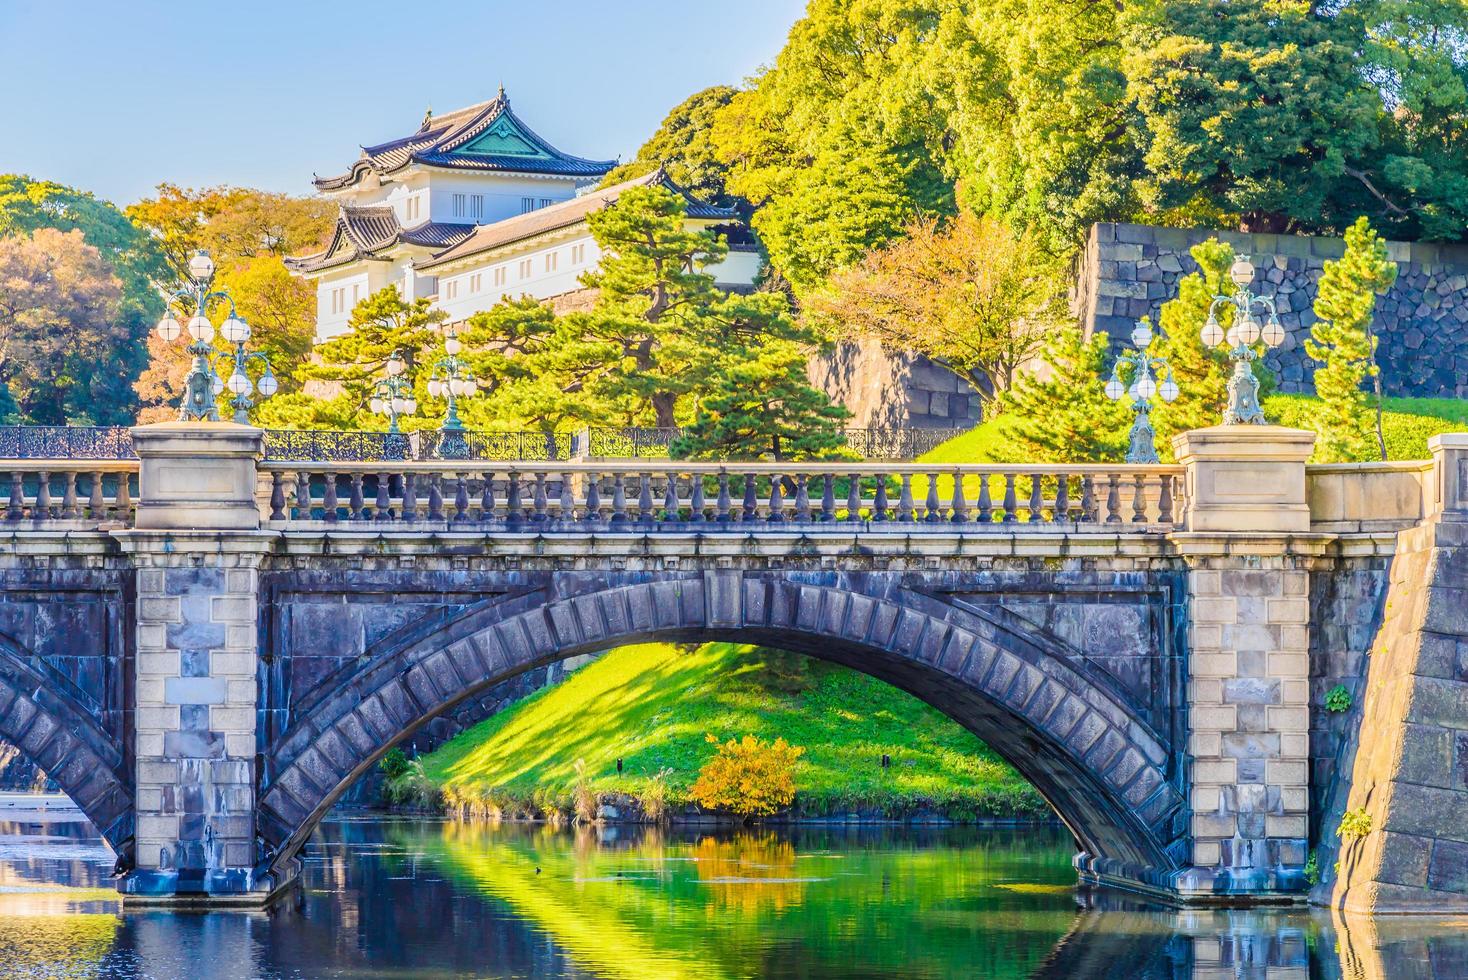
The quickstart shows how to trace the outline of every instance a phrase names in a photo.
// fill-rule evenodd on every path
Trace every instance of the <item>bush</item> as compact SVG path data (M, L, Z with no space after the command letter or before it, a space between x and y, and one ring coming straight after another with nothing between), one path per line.
M704 764L690 792L694 800L706 808L727 810L743 817L767 815L791 804L795 796L794 767L804 748L789 745L784 738L777 738L772 744L747 734L742 740L731 739L720 746L714 757ZM710 734L705 738L710 744L719 744L716 737Z
M388 750L379 762L379 767L384 775L385 779L390 781L402 777L409 769L410 761L402 749L395 747Z
M1304 876L1308 883L1312 886L1318 885L1321 877L1318 860L1318 855L1316 851L1312 849L1310 853L1306 864L1304 868Z
M1341 713L1347 711L1352 706L1352 699L1349 689L1344 685L1337 685L1326 694L1324 703L1327 711L1334 713Z
M1346 842L1363 837L1372 831L1372 818L1363 807L1344 812L1338 831L1341 841Z
M573 809L576 821L589 823L597 820L598 798L592 787L586 764L584 759L578 759L575 764L576 777L572 792Z
M670 808L669 803L670 789L667 778L673 774L673 769L665 767L649 778L643 787L639 797L646 818L654 822L659 822L667 816Z
M397 776L385 779L382 791L383 798L390 805L439 810L443 803L439 787L427 777L419 760L406 761L405 767Z

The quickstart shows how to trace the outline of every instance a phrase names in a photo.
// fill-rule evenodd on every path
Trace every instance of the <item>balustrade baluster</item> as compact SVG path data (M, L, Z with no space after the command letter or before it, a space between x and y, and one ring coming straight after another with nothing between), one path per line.
M1171 474L1163 474L1160 478L1159 505L1159 522L1166 524L1172 524L1174 520L1173 515L1173 479Z
M1107 515L1105 523L1120 523L1122 519L1120 515L1121 508L1120 497L1120 475L1114 472L1107 474L1108 486L1106 507Z
M705 494L704 477L698 473L693 473L689 475L691 495L689 521L695 523L700 523L706 521L705 508ZM674 474L670 474L670 479L674 478Z
M1132 501L1133 513L1132 522L1137 523L1143 523L1147 521L1146 505L1145 476L1139 473L1134 476L1134 488Z
M615 525L625 524L628 520L628 514L626 508L626 497L623 473L616 472L613 479L613 493L611 523Z
M834 492L834 476L830 472L822 475L822 488L820 522L831 522L835 520Z
M493 522L496 516L495 511L496 506L493 487L494 475L492 470L486 470L482 475L482 482L479 505L480 511L479 518L481 522Z
M639 474L639 491L637 504L638 510L638 522L643 525L650 525L653 521L653 507L651 485L651 474L644 472Z
M523 520L524 516L521 494L521 486L518 472L512 469L507 474L506 511L506 523L511 526L518 526Z
M312 511L309 481L310 475L308 471L298 470L296 474L295 487L293 494L297 520L310 520Z
M732 503L729 490L729 477L727 473L721 470L718 476L718 488L716 502L716 523L729 523L733 517L730 512Z
M1081 521L1093 523L1097 521L1096 502L1094 491L1094 480L1092 475L1088 473L1083 475L1082 480Z
M1040 474L1030 474L1031 483L1027 519L1028 523L1038 523L1043 521L1043 482Z
M107 510L103 484L104 474L100 471L95 471L90 474L90 487L89 516L92 520L97 521L105 519L107 515ZM123 473L121 478L126 479L127 474Z
M742 506L742 520L746 522L755 520L758 512L756 478L755 474L747 473L744 476Z
M133 513L130 484L131 474L127 472L120 472L117 491L118 518L126 522L131 522L133 518Z
M572 474L562 471L558 495L557 516L559 521L574 521L574 499Z
M469 497L469 478L464 472L455 473L454 513L452 519L456 523L463 523L471 520L471 515Z
M1005 480L1005 490L1003 502L1003 513L1002 522L1007 523L1014 523L1018 520L1017 507L1016 488L1017 474L1007 473L1003 476Z
M403 484L402 499L402 519L407 522L414 522L418 519L417 508L417 481L416 474L409 472L402 475Z
M938 523L941 519L941 513L939 505L938 484L938 475L930 472L927 476L929 483L925 503L924 522L929 523Z
M323 510L323 520L334 524L338 519L337 509L338 505L337 482L338 475L333 472L328 472L324 475Z
M861 482L858 474L848 474L847 513L846 520L852 522L861 521Z
M664 501L663 506L664 511L663 520L670 522L678 522L681 517L681 505L678 494L676 473L668 472L665 476ZM696 475L694 481L701 482Z
M75 470L67 471L65 476L66 480L61 513L61 518L76 520L80 515L77 497L77 479L78 475Z
M277 470L271 473L272 480L271 484L270 505L271 509L269 519L273 521L286 519L285 509L285 498L282 473ZM95 495L95 490L97 483L95 473L93 478L94 494L93 513L96 514Z
M587 474L584 520L592 522L600 521L600 486L601 474L597 473Z
M872 521L884 522L888 519L887 475L884 473L877 475L872 512Z
M360 472L352 472L351 479L350 510L352 521L363 521L367 519L363 487L364 475Z
M953 490L951 498L951 512L950 519L951 523L959 524L967 522L969 509L965 498L964 483L964 473L960 470L955 470L953 477Z
M533 511L532 521L538 523L545 523L548 519L548 499L546 489L546 473L538 470L535 474L535 485L533 495Z
M1070 506L1069 497L1069 474L1062 473L1058 475L1058 480L1054 511L1052 518L1053 522L1058 523L1068 522Z
M12 471L9 492L8 503L6 515L8 521L20 521L24 516L24 491L22 474L18 471Z
M771 478L771 484L769 500L769 509L765 519L771 523L781 523L785 520L784 513L783 480L780 474L774 474Z
M812 516L808 487L808 477L804 474L798 474L796 478L796 490L794 519L800 523L810 523Z
M980 489L977 503L978 511L977 520L983 524L991 524L993 520L993 511L989 485L990 481L990 473L979 473Z
M50 473L45 470L38 472L37 492L32 515L32 520L46 520L53 516L51 512Z
M386 472L382 472L377 475L375 508L374 519L379 522L385 522L391 520L391 488L392 476Z
M899 522L910 523L915 520L914 507L911 489L911 475L903 472L900 476L900 491L897 518Z

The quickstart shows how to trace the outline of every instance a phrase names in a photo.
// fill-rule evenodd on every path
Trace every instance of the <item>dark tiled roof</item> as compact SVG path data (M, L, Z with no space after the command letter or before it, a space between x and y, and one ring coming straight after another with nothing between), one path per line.
M361 157L346 174L314 180L317 189L332 190L354 185L367 173L389 174L414 162L426 166L464 170L525 172L580 177L597 177L609 171L617 161L594 161L563 153L540 137L513 113L503 90L496 99L438 116L427 116L419 130L411 135L364 148ZM516 148L516 152L492 152L491 143L498 149Z
M341 207L332 240L324 251L315 255L287 259L288 266L296 272L316 272L364 259L386 258L376 254L400 242L435 249L450 248L470 236L476 228L472 225L437 222L426 222L410 229L402 228L391 205Z
M541 234L577 224L585 220L588 215L612 203L627 189L639 186L662 186L682 196L686 202L687 215L692 218L715 220L735 220L737 216L735 209L717 207L697 200L671 181L662 170L658 169L646 175L607 188L591 191L569 200L490 224L477 227L463 242L417 265L419 269L425 269L507 245Z

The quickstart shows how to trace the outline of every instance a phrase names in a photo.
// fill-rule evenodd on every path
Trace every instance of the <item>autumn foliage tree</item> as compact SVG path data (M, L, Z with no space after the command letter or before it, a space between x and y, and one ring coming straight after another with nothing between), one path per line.
M706 741L718 746L716 753L702 768L690 791L692 798L703 807L729 811L744 817L768 815L792 804L795 794L794 772L798 759L804 752L804 748L789 745L783 737L767 743L751 735L721 743L713 734L707 734Z
M1377 340L1370 329L1377 295L1391 287L1397 276L1397 265L1388 258L1385 242L1373 230L1364 216L1346 232L1346 250L1341 259L1325 263L1314 308L1318 318L1305 345L1306 354L1324 364L1314 372L1314 387L1321 404L1317 418L1321 439L1315 454L1320 462L1361 461L1376 452L1386 460L1386 446L1380 427L1380 387L1372 396L1362 387L1368 378L1379 379L1379 369L1374 360Z
M945 222L931 216L908 225L903 239L872 252L859 263L833 277L828 287L812 297L808 308L815 316L830 321L846 337L874 336L890 351L924 353L991 398L1009 388L1020 368L1033 358L1065 316L1062 267L1030 233L1016 234L994 219L965 212Z

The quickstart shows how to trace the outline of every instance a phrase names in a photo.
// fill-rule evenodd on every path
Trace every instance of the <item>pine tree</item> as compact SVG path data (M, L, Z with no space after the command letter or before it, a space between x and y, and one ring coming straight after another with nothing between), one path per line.
M1131 414L1127 400L1113 401L1104 394L1104 383L1110 372L1109 337L1099 331L1086 340L1078 327L1068 325L1057 329L1039 357L1050 369L1043 373L1021 373L1001 397L1005 407L1000 423L1008 444L1005 462L1094 462L1122 460L1127 448Z
M844 444L842 425L851 414L807 382L806 353L790 341L774 341L758 347L735 349L712 371L707 372L709 387L701 389L693 423L669 447L674 458L766 458L778 461L818 458L836 453Z
M1305 345L1306 354L1324 365L1314 373L1314 386L1322 405L1317 417L1321 440L1316 449L1316 460L1324 462L1365 460L1375 448L1385 460L1386 451L1380 428L1380 398L1379 369L1374 360L1377 340L1370 330L1377 294L1386 290L1396 281L1397 267L1387 256L1386 246L1363 215L1345 234L1346 248L1341 260L1326 262L1314 306L1318 318ZM1368 377L1377 379L1377 391L1370 396L1361 386Z
M353 309L346 332L315 347L316 362L304 364L297 370L300 378L341 381L346 391L355 394L365 404L371 386L382 376L384 367L395 351L407 365L403 376L417 381L418 368L431 359L432 352L443 344L437 328L448 316L442 311L434 309L428 297L405 302L395 286L387 286L363 299Z

